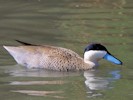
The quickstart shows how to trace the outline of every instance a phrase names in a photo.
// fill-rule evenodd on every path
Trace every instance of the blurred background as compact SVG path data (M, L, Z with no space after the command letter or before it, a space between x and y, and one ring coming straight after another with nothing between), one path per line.
M133 100L133 66L132 68L133 46L133 0L0 0L0 97L4 100L42 100L46 99L49 100L61 99L72 100L92 100ZM100 63L100 67L94 71L82 72L74 72L66 73L50 72L35 70L31 70L25 69L21 66L17 65L13 58L3 49L3 45L21 45L14 40L19 40L30 43L39 44L44 44L64 47L73 50L82 56L85 46L89 43L96 42L104 44L110 52L120 59L125 64L122 66L118 66L110 63L103 60Z

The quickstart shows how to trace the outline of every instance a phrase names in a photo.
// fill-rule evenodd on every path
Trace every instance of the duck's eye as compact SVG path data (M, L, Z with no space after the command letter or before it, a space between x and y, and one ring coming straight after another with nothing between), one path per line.
M97 50L100 50L99 46L98 48L97 46Z

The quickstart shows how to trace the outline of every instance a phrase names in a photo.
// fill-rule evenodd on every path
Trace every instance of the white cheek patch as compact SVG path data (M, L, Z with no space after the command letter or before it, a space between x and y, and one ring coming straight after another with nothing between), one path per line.
M102 51L94 50L89 50L91 51L86 51L84 54L84 59L91 60L95 60L103 58L107 53L106 51Z

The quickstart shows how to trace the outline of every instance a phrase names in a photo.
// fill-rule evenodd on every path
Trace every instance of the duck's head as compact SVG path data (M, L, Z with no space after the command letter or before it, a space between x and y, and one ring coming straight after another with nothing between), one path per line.
M91 44L90 44L85 48L84 53L84 59L85 63L91 64L93 66L98 66L98 61L103 58L104 59L105 59L113 63L118 65L122 65L122 62L118 59L115 57L110 53L108 51L103 45L97 43L93 43Z

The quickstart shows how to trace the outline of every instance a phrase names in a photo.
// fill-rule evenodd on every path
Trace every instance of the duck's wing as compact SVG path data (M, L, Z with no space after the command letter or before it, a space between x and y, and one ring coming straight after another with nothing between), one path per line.
M50 52L48 51L52 51L52 53L56 52L56 57L58 54L63 55L65 54L65 57L67 55L78 56L80 56L78 54L73 51L72 50L60 47L45 45L38 45L24 42L19 40L14 40L18 42L20 42L18 43L25 45L23 46L19 46L19 48L24 48L22 49L32 52L30 51L34 51L38 48L43 48L40 50L44 50L41 52L45 51ZM68 54L66 54L66 53L67 53Z

